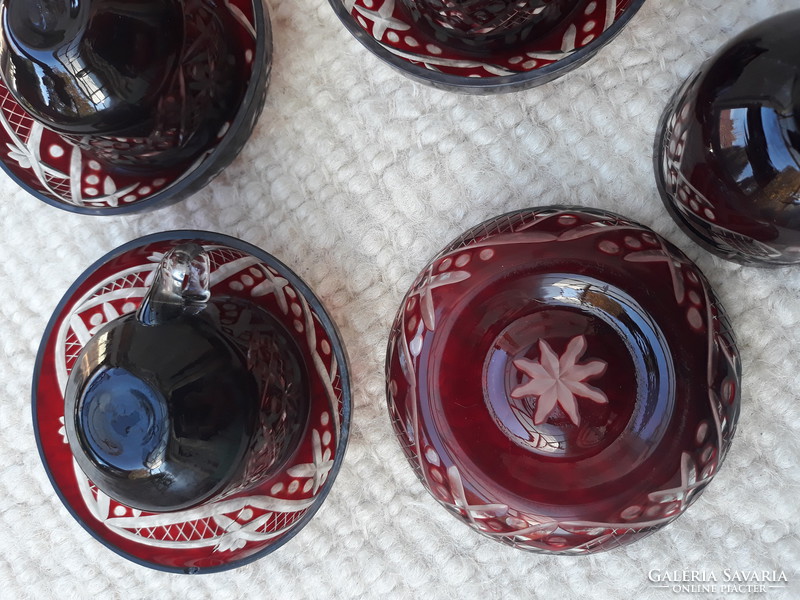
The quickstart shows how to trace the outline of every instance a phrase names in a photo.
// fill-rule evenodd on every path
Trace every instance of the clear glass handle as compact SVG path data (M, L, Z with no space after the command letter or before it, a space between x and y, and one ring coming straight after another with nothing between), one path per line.
M209 274L210 268L208 256L200 245L189 243L177 246L164 255L158 268L153 282L144 299L137 313L137 318L142 325L152 326L160 324L186 314L194 314L203 309L210 297L209 282Z

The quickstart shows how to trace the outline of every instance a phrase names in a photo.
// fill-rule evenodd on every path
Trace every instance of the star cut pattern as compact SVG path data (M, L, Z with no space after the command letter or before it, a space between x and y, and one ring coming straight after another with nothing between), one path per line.
M535 396L536 398L533 420L534 425L539 425L545 422L558 405L576 426L580 425L580 417L576 396L586 398L598 404L608 404L608 398L602 390L586 384L585 380L600 376L606 371L607 363L601 360L594 360L581 364L577 362L587 350L586 336L580 335L572 338L560 358L545 339L539 339L540 360L521 358L513 361L513 365L529 379L514 388L511 392L511 398L518 399Z

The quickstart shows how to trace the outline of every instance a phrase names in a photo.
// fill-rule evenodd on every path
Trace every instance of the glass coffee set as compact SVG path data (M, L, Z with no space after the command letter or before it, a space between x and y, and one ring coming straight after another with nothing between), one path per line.
M741 363L729 320L704 275L680 250L652 230L611 212L567 205L531 208L491 218L455 239L426 265L405 296L390 331L385 367L388 410L398 440L413 470L436 501L474 530L516 548L554 554L587 554L626 545L671 523L693 503L718 471L731 444L739 414ZM236 568L279 548L310 520L323 502L343 461L351 420L351 387L346 353L335 325L314 292L288 267L259 248L226 235L201 231L169 231L130 241L92 264L64 295L45 331L35 366L32 415L40 454L53 486L70 513L101 543L141 565L192 574ZM269 16L262 0L130 0L3 0L0 55L3 168L21 187L54 207L83 214L111 215L164 207L201 189L234 159L247 140L264 105L272 54ZM654 164L658 188L668 212L694 241L723 258L751 265L789 268L800 263L800 63L795 48L800 10L762 21L730 41L685 82L668 104L655 139ZM375 55L418 82L474 94L516 91L548 82L587 61L631 20L644 0L329 0L345 27Z

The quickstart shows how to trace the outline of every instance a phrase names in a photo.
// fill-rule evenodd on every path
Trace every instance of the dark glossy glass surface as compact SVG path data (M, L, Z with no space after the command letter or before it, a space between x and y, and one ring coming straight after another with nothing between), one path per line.
M164 105L170 109L145 137L91 136L58 133L36 121L15 101L4 81L0 81L0 110L9 127L0 128L0 146L28 146L36 160L18 160L15 153L0 155L0 167L25 190L54 207L83 214L102 215L122 214L152 209L183 200L204 186L235 158L246 142L263 107L271 70L272 40L269 17L263 0L228 0L224 3L201 0L184 0L184 38L183 55L173 87L177 90L164 94ZM200 98L192 113L181 116L182 102ZM178 118L181 125L167 128L157 125L171 120L170 114ZM189 96L179 95L181 88L189 91ZM81 152L73 152L76 144Z
M223 490L240 472L244 456L254 432L259 402L258 384L247 368L247 358L208 319L201 316L182 316L156 326L143 326L133 313L109 324L88 342L71 375L66 394L67 431L78 462L87 475L110 496L132 507L153 511L175 510L196 504Z
M549 207L510 213L477 226L452 243L426 266L405 298L391 331L386 365L388 402L396 433L414 470L434 497L471 527L503 543L538 552L579 554L600 551L635 541L672 521L690 505L715 474L731 442L738 413L740 365L729 324L702 274L679 250L647 228L610 213L574 207Z
M48 126L64 133L97 134L121 133L138 128L145 134L153 111L170 84L177 66L184 37L182 3L177 0L5 0L3 4L2 29L3 42L0 62L3 78L19 103L33 116Z
M64 135L71 143L91 153L94 159L119 167L135 170L171 167L196 160L198 155L213 146L230 123L247 86L236 38L228 34L236 28L228 9L206 0L34 0L5 0L2 18L3 43L0 47L0 70L8 88L23 109L44 126Z
M203 152L213 147L228 128L248 84L244 72L244 52L237 48L237 41L227 33L234 29L233 16L207 0L182 0L182 20L176 32L183 31L183 43L178 49L177 67L145 120L137 124L132 131L114 135L71 137L72 142L87 149L96 158L115 166L138 170L148 170L154 167L164 168L193 161ZM163 27L160 31L161 36L169 30Z
M88 381L75 416L84 446L93 460L103 468L116 472L134 474L144 474L162 464L169 439L167 428L169 413L166 400L161 392L146 380L132 373L124 367L104 367L97 370Z
M431 30L431 35L441 41L454 46L478 52L486 53L494 49L511 46L531 38L548 33L553 26L564 18L579 4L579 0L463 0L454 2L446 0L402 0L403 4L410 13L413 19Z
M703 246L722 257L740 262L767 265L800 263L800 53L798 49L800 11L793 11L769 19L745 31L726 45L689 79L666 110L658 137L656 169L663 198L672 215L686 232Z

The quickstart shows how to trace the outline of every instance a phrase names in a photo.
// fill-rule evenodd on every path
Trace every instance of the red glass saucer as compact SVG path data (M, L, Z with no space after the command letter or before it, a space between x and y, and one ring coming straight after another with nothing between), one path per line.
M263 0L223 0L217 8L229 28L229 40L236 53L241 72L237 78L241 83L241 97L236 109L220 128L215 142L189 161L163 169L152 168L133 170L109 164L74 145L67 137L46 128L31 118L15 100L4 83L0 80L0 167L25 190L46 203L73 212L95 215L114 215L156 208L182 200L205 186L238 155L248 138L263 107L271 68L272 43L269 16Z
M548 82L583 64L616 36L642 6L645 0L581 0L571 13L546 33L509 47L482 51L467 51L450 45L416 22L401 0L328 0L342 23L361 43L382 60L416 81L444 89L472 93L492 93L523 90Z
M702 273L676 248L649 229L608 212L572 207L550 207L510 213L479 225L454 241L426 266L406 296L392 328L386 364L388 406L396 434L415 472L435 499L475 530L514 547L541 552L579 554L601 551L635 541L674 520L693 503L717 471L731 443L739 411L740 361L728 320Z
M297 276L278 260L257 248L228 236L200 231L174 231L139 238L111 252L88 269L67 292L52 317L40 345L33 380L33 421L40 455L53 486L68 510L91 535L121 556L148 567L180 573L212 572L235 568L259 558L282 546L312 518L329 491L342 462L348 438L351 406L350 385L345 351L334 325L317 298ZM224 331L246 344L261 314L268 316L270 327L281 327L305 365L310 405L309 420L300 445L284 467L257 488L188 510L156 514L139 511L112 500L87 479L72 456L64 428L64 389L71 369L85 342L109 321L138 309L164 252L187 241L204 245L211 261L210 283L213 297L231 299L221 307L219 318Z

